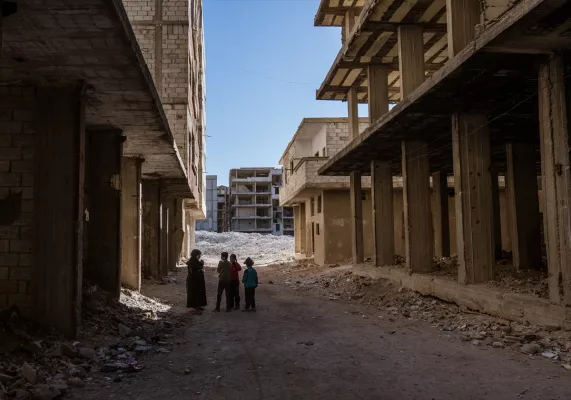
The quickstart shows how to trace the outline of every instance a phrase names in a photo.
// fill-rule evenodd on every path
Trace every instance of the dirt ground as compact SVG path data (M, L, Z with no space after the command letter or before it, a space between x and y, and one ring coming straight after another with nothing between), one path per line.
M143 359L144 371L116 379L110 374L101 373L83 388L73 390L69 397L73 399L233 399L384 399L571 399L571 372L539 355L531 356L507 349L498 349L462 341L456 333L442 330L427 322L396 315L388 309L331 296L325 289L295 286L299 272L281 268L258 268L261 283L257 293L258 313L229 312L213 313L216 278L211 270L207 272L209 307L201 316L184 309L185 296L184 273L180 273L176 283L165 285L147 285L144 290L146 295L163 299L173 304L174 313L184 317L186 324L174 337L170 353L151 353Z

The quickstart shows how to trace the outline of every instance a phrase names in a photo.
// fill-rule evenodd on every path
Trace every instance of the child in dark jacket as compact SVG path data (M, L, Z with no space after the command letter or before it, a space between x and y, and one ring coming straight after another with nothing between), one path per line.
M246 303L244 311L256 311L255 290L258 285L258 278L256 270L253 268L254 262L249 256L245 261L247 268L243 273L242 282L244 283L245 293L245 301Z
M231 289L231 294L233 302L234 307L235 311L240 309L240 298L239 289L240 279L239 272L241 271L241 267L237 260L237 256L234 254L230 254L230 261L232 265L231 276L231 283L230 281Z

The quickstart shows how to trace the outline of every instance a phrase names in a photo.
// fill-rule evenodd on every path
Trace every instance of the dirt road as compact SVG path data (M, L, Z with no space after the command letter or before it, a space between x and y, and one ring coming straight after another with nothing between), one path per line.
M235 400L328 399L400 399L571 399L571 372L547 361L500 349L472 346L422 323L388 315L362 305L331 301L310 293L297 291L281 284L262 284L257 294L258 313L229 312L212 313L215 278L209 271L209 309L201 315L193 315L183 308L184 284L148 287L147 294L178 303L174 311L188 314L188 322L172 353L149 355L144 372L126 377L121 383L95 384L73 391L72 398L85 400L94 399L230 399ZM263 271L259 271L263 282L269 282Z

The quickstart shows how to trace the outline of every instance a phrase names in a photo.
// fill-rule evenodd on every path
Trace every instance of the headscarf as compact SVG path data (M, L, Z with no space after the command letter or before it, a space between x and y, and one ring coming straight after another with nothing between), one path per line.
M191 259L199 260L197 259L201 256L201 251L197 249L193 249L191 253Z

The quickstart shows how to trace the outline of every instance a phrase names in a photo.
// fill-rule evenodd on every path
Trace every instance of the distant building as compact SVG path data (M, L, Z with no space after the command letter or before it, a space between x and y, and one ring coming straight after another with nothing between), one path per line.
M264 233L278 235L293 235L293 210L280 208L279 201L280 189L282 185L282 168L242 168L231 170L229 178L230 188L230 205L231 231Z
M206 201L206 219L196 221L196 230L218 232L218 198L217 175L206 175L206 182L205 197Z
M217 230L219 233L226 232L230 231L230 218L229 211L230 191L229 187L221 185L222 186L218 186L217 193Z

